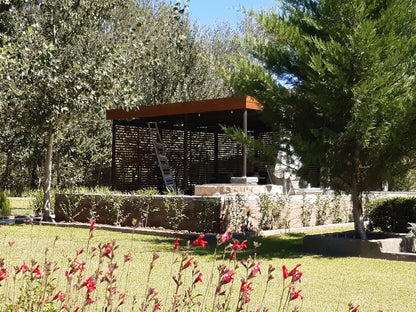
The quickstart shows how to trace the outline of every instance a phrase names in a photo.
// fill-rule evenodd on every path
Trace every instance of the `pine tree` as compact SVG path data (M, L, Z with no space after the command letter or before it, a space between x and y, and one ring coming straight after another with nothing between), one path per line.
M236 61L237 70L229 74L229 79L237 92L256 96L264 105L264 118L280 136L280 140L292 148L302 163L299 175L310 181L318 178L321 185L328 186L337 191L343 191L352 195L355 229L357 236L366 239L363 221L362 196L364 192L381 188L382 181L387 181L398 172L414 165L413 155L416 147L415 57L416 47L416 2L412 0L353 0L349 1L327 0L284 0L277 11L250 12L262 34L262 41L250 36L243 41L250 57ZM319 176L311 176L309 168L318 168Z

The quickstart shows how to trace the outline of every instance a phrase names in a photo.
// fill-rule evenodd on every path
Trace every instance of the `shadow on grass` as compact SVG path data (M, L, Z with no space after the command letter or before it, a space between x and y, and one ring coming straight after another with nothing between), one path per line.
M298 258L306 254L302 252L303 239L306 233L290 233L264 237L253 237L247 238L247 249L244 249L238 252L238 258L245 258L251 255L257 254L257 257L260 257L264 259L279 258ZM166 252L168 247L173 249L174 238L156 237L145 240L150 243L152 251L157 252ZM196 248L192 248L192 254L200 256L208 256L213 255L216 246L216 242L210 241L205 248L198 247ZM218 246L217 254L222 255L225 245ZM181 249L186 248L187 244L187 240L180 240ZM257 242L261 244L258 248L255 248L253 242ZM229 251L227 251L226 257L229 257ZM239 239L239 243L241 243L243 239ZM138 236L136 240L141 240ZM194 243L191 240L189 244ZM230 241L234 242L234 238Z

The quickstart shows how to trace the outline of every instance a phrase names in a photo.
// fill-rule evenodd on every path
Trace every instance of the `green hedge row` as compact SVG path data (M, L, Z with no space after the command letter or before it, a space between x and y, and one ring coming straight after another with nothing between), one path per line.
M369 216L369 230L379 229L384 232L409 233L409 223L416 223L416 197L397 197L395 198L384 199L373 202L370 207Z

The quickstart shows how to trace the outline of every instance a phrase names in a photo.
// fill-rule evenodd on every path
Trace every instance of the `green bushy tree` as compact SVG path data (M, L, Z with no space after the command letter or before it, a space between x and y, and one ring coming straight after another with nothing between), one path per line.
M264 104L264 118L280 136L279 147L287 146L287 152L295 154L303 164L298 175L310 181L315 180L336 190L344 191L352 195L355 229L357 236L367 239L363 224L362 196L364 192L380 188L383 181L387 181L397 173L405 171L414 164L413 154L416 147L415 55L416 47L416 3L412 0L397 1L391 0L354 0L348 1L326 0L283 0L277 11L250 12L256 23L262 40L250 35L243 41L249 57L235 61L236 69L227 76L237 92L254 96ZM313 172L320 174L311 175L309 168L319 168Z
M25 187L38 188L42 185L48 185L45 172L48 164L53 164L50 181L56 187L94 186L101 182L111 161L111 124L105 120L105 111L108 107L127 108L170 102L229 96L230 90L215 70L215 61L224 55L226 34L220 33L210 43L204 35L200 34L197 26L190 23L185 6L181 4L171 4L160 0L118 1L23 1L0 2L0 128L0 188L17 190L20 194ZM50 155L49 161L45 161L45 154ZM54 153L46 153L47 146Z

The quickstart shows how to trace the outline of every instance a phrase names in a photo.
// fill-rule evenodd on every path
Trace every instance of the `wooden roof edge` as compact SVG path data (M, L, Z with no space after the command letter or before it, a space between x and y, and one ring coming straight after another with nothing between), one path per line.
M107 110L106 115L106 120L115 120L134 119L148 117L154 117L178 115L199 113L220 111L237 110L241 109L262 110L263 106L253 97L249 96L237 96L233 97L211 99L196 101L182 102L162 104L151 106L141 106L139 109L126 111L121 109L115 109Z

